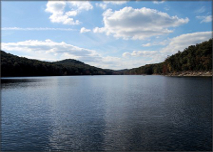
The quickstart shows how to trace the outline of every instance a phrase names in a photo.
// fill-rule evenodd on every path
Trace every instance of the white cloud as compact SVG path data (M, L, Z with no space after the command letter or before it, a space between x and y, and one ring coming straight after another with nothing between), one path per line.
M123 57L123 61L124 61L127 63L125 64L124 62L123 63L126 67L123 68L134 68L142 66L146 64L150 64L162 62L165 58L165 55L161 53L158 51L134 51L132 52L124 52L122 56Z
M77 15L77 11L69 11L64 14L67 16L76 16Z
M115 63L119 63L121 59L122 58L117 57L107 56L102 58L102 62L109 64L111 64L111 66L116 66Z
M186 48L191 45L196 45L194 44L200 43L204 41L209 40L211 37L212 39L212 32L210 31L206 32L199 32L184 34L181 35L173 38L171 39L169 44L164 48L161 51L161 53L163 53L167 55L169 55L177 53L178 51L182 51Z
M163 1L153 1L154 4L161 4L165 2L165 0L161 0Z
M98 8L99 7L103 9L106 9L107 8L107 4L103 3L97 3L95 4Z
M130 57L131 55L131 53L129 52L125 52L121 55L124 57Z
M46 3L46 7L45 11L53 14L48 18L52 21L50 22L57 23L61 23L71 25L75 25L80 23L77 19L75 22L73 18L70 18L71 14L73 16L77 15L77 12L75 11L64 13L65 5L66 7L66 2L60 1L48 1L47 5Z
M89 11L87 10L93 9L93 6L88 2L78 2L72 1L68 2L62 1L48 1L46 5L46 7L45 11L53 14L48 18L54 23L60 23L70 25L76 25L80 23L80 21L78 20L74 20L73 16L79 15L77 14L84 10ZM66 12L65 13L65 8L68 3L69 5L71 10Z
M151 43L145 43L147 44L142 44L142 46L147 47L151 46Z
M212 22L212 15L207 15L209 16L196 16L196 18L201 19L201 23L206 22L204 23L211 22Z
M95 27L93 30L94 33L102 33L106 31L104 30L106 29L102 28Z
M128 2L126 1L104 1L104 3L109 4L118 5L122 5Z
M80 33L84 33L92 31L89 29L84 28L86 27L82 27L80 31Z
M129 52L125 52L121 55L124 57L130 57L128 56L138 57L142 56L143 57L151 57L159 52L155 51L134 51L130 53Z
M62 1L57 1L51 2L49 1L46 5L46 10L45 11L53 13L63 13L64 9L66 5L66 2Z
M19 51L27 53L25 52L30 52L36 55L37 53L41 55L47 54L51 55L53 54L57 54L60 56L64 55L68 55L72 56L74 59L89 58L93 57L91 58L99 57L99 56L96 51L91 50L82 48L63 42L58 43L48 39L44 41L33 40L29 40L20 42L12 43L2 43L2 50L9 51Z
M184 18L179 18L176 16L170 16L166 13L161 12L154 9L151 9L144 7L140 9L135 9L131 7L124 7L124 8L118 11L114 11L114 12L110 9L106 10L103 14L103 17L104 27L99 28L99 27L94 28L93 31L95 33L105 33L108 35L112 34L112 35L117 38L130 39L128 38L137 39L143 39L148 37L166 34L173 32L173 31L167 28L174 27L187 23L189 20L188 18L182 19Z
M105 9L109 6L107 5L122 5L126 3L128 1L105 1L97 3L96 4L97 7L102 7L100 8Z
M150 43L142 44L143 47L148 47L156 45L164 45L168 44L168 39L164 40L159 42L157 41Z
M3 30L15 30L20 31L18 30L25 31L47 31L45 30L49 31L47 30L60 31L75 31L78 29L66 28L52 28L44 27L32 28L28 28L14 27L4 27L0 29Z
M79 11L84 10L89 11L87 10L93 9L93 6L89 3L91 2L85 1L71 1L67 2L69 3L71 8L75 7L75 10Z

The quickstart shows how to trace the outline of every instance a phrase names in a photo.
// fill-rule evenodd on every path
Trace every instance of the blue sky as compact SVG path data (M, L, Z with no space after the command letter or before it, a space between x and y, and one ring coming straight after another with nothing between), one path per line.
M56 1L1 1L2 12L1 19L2 25L1 29L2 35L2 40L1 49L5 51L19 56L46 61L54 61L71 58L76 59L97 67L111 69L121 69L138 67L146 64L162 62L168 55L172 55L179 51L183 51L188 46L208 40L212 37L212 1L122 1L118 2L114 1Z

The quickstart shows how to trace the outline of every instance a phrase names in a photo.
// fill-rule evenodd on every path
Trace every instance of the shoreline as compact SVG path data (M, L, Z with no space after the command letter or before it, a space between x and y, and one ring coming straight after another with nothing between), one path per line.
M193 71L186 71L182 72L177 72L165 74L150 74L153 75L170 76L179 77L211 77L213 76L213 72L211 71L197 71L199 72L195 71L197 72ZM104 75L46 75L38 76L40 75L34 76L0 76L1 79L8 78L25 77L48 77L61 76L59 77L68 76L102 76L111 75L109 76L116 75L141 75L145 76L148 74L108 74Z
M193 71L186 71L182 72L178 72L166 74L165 76L186 76L187 78L187 76L191 77L195 76L196 78L196 76L207 77L212 77L213 76L212 71L203 71L205 72L201 71L197 72Z

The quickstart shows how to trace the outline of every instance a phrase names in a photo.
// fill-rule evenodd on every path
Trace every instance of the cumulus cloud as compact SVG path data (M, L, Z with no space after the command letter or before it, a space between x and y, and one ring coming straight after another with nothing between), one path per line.
M196 45L194 44L200 43L204 41L209 40L211 37L212 39L212 32L210 31L206 31L208 32L199 32L184 34L181 35L173 38L171 39L169 44L164 48L161 50L161 54L162 53L169 55L177 53L178 51L182 51L186 48L191 45Z
M47 31L51 30L56 31L76 31L76 29L68 28L54 28L42 27L32 28L28 28L14 27L4 27L0 29L3 30L15 30L20 31L18 30L23 31Z
M54 23L60 23L70 25L76 25L80 23L80 21L78 20L74 20L73 16L74 18L79 13L84 10L89 11L87 10L93 9L93 6L88 2L81 2L71 1L67 2L63 1L48 1L46 5L46 7L45 11L53 14L48 18ZM71 10L66 12L65 13L65 8L68 4L69 5Z
M107 10L103 13L103 17L104 27L98 28L100 27L95 27L93 30L94 33L105 33L108 35L112 35L117 38L130 39L128 38L135 39L143 39L148 37L166 34L173 32L173 31L167 28L179 26L188 22L189 20L188 18L182 19L184 18L179 18L176 16L170 16L166 13L161 12L154 9L151 9L144 7L140 9L135 9L131 7L124 7L124 8L118 11L114 11L114 13L111 8Z
M212 15L207 15L209 16L196 16L196 18L201 20L201 23L206 22L204 23L211 22L212 22Z
M80 31L80 33L84 33L92 31L89 29L84 28L86 27L82 27Z
M70 1L67 3L69 3L71 8L76 10L78 11L85 10L87 11L94 8L93 7L90 3L91 2L85 1Z

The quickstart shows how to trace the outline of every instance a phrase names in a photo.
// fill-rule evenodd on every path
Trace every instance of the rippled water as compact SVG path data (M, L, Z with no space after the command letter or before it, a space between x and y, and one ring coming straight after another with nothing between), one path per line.
M31 150L36 151L40 151L57 150L61 151L70 150L82 150L94 151L101 150L150 151L159 150L168 151L176 150L193 151L212 150L212 78L186 77L143 76L75 76L73 77L34 77L6 78L2 79L1 93L2 121L2 133L1 150L8 151L27 151Z

